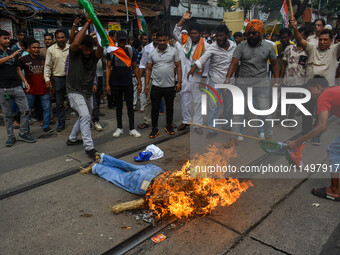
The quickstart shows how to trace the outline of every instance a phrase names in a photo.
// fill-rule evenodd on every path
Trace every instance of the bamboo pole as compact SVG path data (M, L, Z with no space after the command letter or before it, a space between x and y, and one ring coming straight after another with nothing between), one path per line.
M213 130L219 132L225 133L237 136L245 137L246 138L255 140L260 141L263 139L256 137L254 137L250 136L236 133L229 131L218 129L210 127L203 125L191 123L187 123L191 126L196 126L202 128Z
M291 18L293 21L294 17L294 16L292 4L291 0L289 0L290 10L291 14Z
M112 207L111 210L116 214L118 214L124 211L129 210L139 209L145 207L145 203L144 198L139 198L141 199L131 201L124 203L118 204Z
M276 27L278 20L276 20L273 28L270 35L269 40L271 40L271 38Z

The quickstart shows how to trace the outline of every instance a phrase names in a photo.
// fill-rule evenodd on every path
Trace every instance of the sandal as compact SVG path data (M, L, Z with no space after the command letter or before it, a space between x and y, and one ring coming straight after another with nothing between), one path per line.
M340 202L340 198L331 196L327 194L326 189L326 187L322 188L313 188L311 192L312 192L312 194L318 197L328 199L333 201L337 201Z
M139 124L138 127L140 129L144 129L149 127L150 125L147 123L141 123L143 124Z

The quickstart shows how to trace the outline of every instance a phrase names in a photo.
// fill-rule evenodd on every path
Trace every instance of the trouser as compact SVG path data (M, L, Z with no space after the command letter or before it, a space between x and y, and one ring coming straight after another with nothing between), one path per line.
M20 114L20 135L24 135L29 133L29 109L27 99L23 90L21 86L13 88L0 88L0 103L3 114L5 124L8 137L11 138L15 138L13 130L13 125L11 117L11 98L19 108ZM6 93L9 97L7 99Z
M152 109L151 103L151 99L150 99L152 83L152 79L150 79L149 86L149 90L148 94L144 94L146 95L145 105L144 108L144 123L149 124L151 124L151 107Z
M143 111L144 111L145 106L146 102L146 97L147 97L145 93L144 94L145 84L145 77L141 77L142 85L142 94L141 92L138 96L138 82L136 78L137 77L133 77L134 94L133 107L135 108L137 104L138 98L140 99L140 110Z
M255 104L258 110L268 110L270 107L270 86L262 86L258 87L253 87L253 91L252 96L254 103ZM232 119L233 123L232 128L232 132L242 134L243 126L245 125L246 121L244 117L246 116L242 115L234 115ZM272 124L270 121L266 121L264 120L270 118L270 115L266 116L258 116L258 118L262 120L264 123L264 133L265 137L269 138L272 137ZM240 85L239 88L243 91L244 97L244 98L248 98L248 86L246 85ZM244 108L245 110L246 108L246 104ZM248 100L245 100L245 104L246 102Z
M203 117L201 113L201 109L202 93L200 90L199 83L190 83L185 86L189 86L189 88L183 89L183 87L180 93L180 101L182 113L182 123L187 124L192 121L191 120L191 106L192 100L194 104L193 113L193 117L192 122L196 124L203 124Z
M331 168L332 169L330 169L332 173L340 173L340 136L338 136L328 147L328 155Z
M92 120L93 122L97 122L99 121L99 117L101 97L103 93L103 77L98 77L97 91L93 96L93 103Z
M34 107L36 118L38 121L42 121L43 119L43 108L41 102L41 100L35 100L34 102L34 106L32 107L30 107L31 112Z
M231 92L228 89L225 94L223 90L224 89L216 89L216 91L223 103L222 102L223 114L223 118L228 121L227 126L228 127L230 127L230 122L232 118L232 113L233 101ZM218 119L219 117L218 115L220 102L217 96L213 93L214 99L209 96L208 105L209 109L208 114L208 126L210 127L214 127L214 119ZM215 88L216 83L211 79L210 78L209 83L211 87ZM216 131L208 130L208 132L214 132Z
M124 96L126 103L129 120L129 129L132 130L134 129L134 120L133 99L133 86L111 86L111 92L114 97L114 99L116 103L116 109L117 127L121 129L123 128L122 121L123 101L123 96Z
M166 122L167 126L171 126L173 121L173 110L175 94L176 93L174 87L169 87L161 88L163 87L152 86L150 95L152 106L152 125L153 129L154 129L158 128L158 124L159 112L160 107L162 98L164 97L165 104L166 108Z
M148 187L153 179L158 175L165 172L157 166L152 164L144 165L134 165L118 159L109 156L102 153L100 162L92 167L92 173L98 175L106 180L111 182L121 188L131 193L141 195L145 195Z
M40 99L41 105L43 112L43 128L45 128L49 127L50 123L51 112L50 107L50 96L49 94L41 95L36 95L26 94L27 99L30 110L31 111L34 106L36 101L39 101L35 99L38 97Z
M85 150L88 151L94 148L93 141L91 135L91 114L93 107L93 101L92 96L87 98L80 94L76 93L69 93L68 96L72 109L76 111L78 115L78 119L74 125L68 140L74 141L73 142L77 140L78 135L81 133Z
M56 96L56 110L58 121L58 126L64 126L65 124L65 119L66 119L64 103L66 92L66 77L58 77L54 76L55 98Z

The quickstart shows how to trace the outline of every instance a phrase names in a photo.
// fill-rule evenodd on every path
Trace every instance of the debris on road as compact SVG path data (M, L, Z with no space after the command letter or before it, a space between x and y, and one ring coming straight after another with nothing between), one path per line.
M124 229L131 229L131 227L126 226L124 226L120 228Z
M92 217L92 214L89 214L85 213L79 216L82 217L87 218Z
M320 207L320 204L318 203L313 203L312 205L316 207Z
M165 240L166 238L166 236L162 234L158 234L160 235L156 235L155 237L151 238L152 241L156 243L159 243Z

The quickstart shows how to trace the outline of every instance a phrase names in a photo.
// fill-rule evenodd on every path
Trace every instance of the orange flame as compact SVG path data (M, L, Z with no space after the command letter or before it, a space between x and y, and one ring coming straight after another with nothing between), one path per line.
M184 164L181 170L173 172L169 171L157 177L149 188L146 197L146 201L150 210L153 210L157 217L163 217L169 215L173 215L179 218L193 216L194 214L205 215L209 214L219 205L223 206L230 205L236 201L240 197L241 193L246 191L253 184L249 181L244 181L240 183L238 179L228 178L229 179L222 178L218 179L208 178L197 178L197 174L194 177L190 175L190 169L196 165L208 165L213 163L228 164L231 157L237 157L233 149L225 149L219 145L214 145L208 149L208 152L202 155L195 155L192 163L188 162Z

